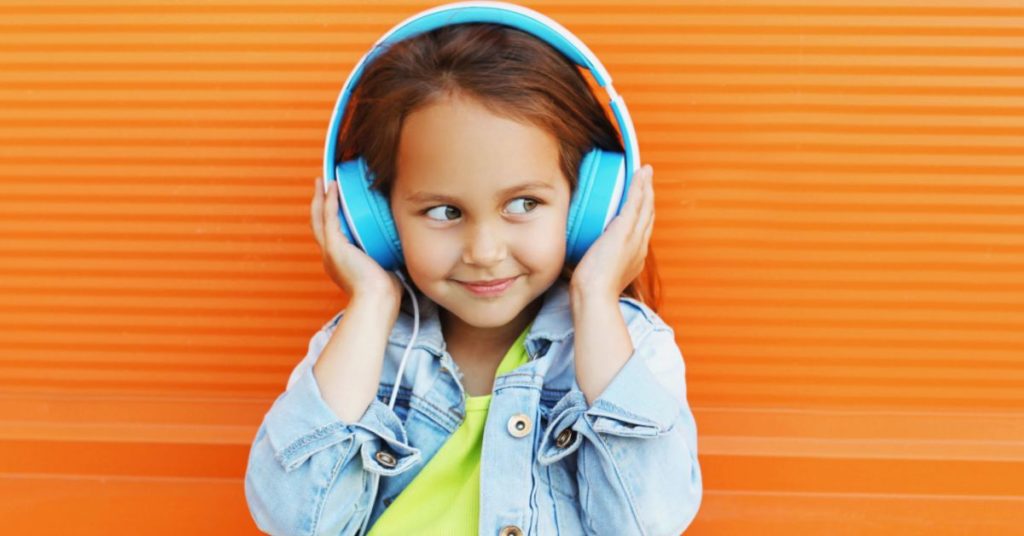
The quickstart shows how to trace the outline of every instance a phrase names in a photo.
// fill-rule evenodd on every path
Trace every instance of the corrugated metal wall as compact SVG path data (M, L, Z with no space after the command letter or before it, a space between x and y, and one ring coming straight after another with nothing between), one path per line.
M703 1L528 2L576 32L605 62L633 113L644 158L656 168L658 226L653 238L667 293L662 315L674 326L688 366L689 396L697 417L706 494L693 534L1024 534L1024 6L1018 1ZM311 179L319 173L323 137L336 94L355 61L394 23L435 3L403 1L369 5L340 1L77 1L58 4L3 1L0 11L0 531L11 534L254 534L243 496L242 477L253 432L317 329L345 300L324 275L308 223Z

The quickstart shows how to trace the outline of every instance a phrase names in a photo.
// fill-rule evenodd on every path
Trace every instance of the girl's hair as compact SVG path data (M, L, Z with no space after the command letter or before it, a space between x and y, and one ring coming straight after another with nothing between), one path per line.
M536 126L552 134L559 143L559 166L574 193L578 182L577 173L584 154L595 146L605 150L623 152L622 144L608 115L591 90L579 67L547 43L521 30L492 23L467 23L443 27L397 42L366 65L347 106L337 142L337 154L342 162L361 155L374 177L371 187L389 198L396 175L396 160L403 119L417 109L448 95L459 95L473 98L493 114ZM649 248L642 273L624 289L623 294L643 302L657 312L661 291L653 250ZM560 277L568 282L574 268L566 266Z

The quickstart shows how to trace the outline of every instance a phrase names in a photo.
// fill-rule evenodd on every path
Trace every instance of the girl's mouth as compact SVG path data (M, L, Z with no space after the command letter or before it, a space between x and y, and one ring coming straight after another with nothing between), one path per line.
M494 297L499 296L515 282L518 276L501 280L489 285L484 285L472 284L460 281L457 282L474 295L482 297Z

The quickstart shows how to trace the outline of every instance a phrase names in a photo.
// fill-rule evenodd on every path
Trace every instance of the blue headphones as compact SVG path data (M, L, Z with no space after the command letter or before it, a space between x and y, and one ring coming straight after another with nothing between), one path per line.
M373 179L362 157L335 164L337 136L349 98L366 65L392 44L407 38L445 26L468 23L494 23L513 27L529 33L551 45L578 65L587 68L601 87L605 88L622 137L625 154L593 148L582 159L578 173L578 185L572 196L567 223L567 263L576 264L621 208L634 173L640 168L639 152L634 128L627 107L612 85L609 73L586 45L559 23L535 11L505 2L470 1L448 4L426 10L407 19L389 30L357 64L340 92L330 122L325 143L323 173L325 193L331 179L339 182L339 219L343 234L387 270L398 270L404 263L401 245L387 199L379 192L369 188Z

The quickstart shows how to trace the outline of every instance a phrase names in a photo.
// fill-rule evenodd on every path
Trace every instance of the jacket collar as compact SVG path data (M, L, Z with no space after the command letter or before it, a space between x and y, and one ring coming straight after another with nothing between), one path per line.
M531 360L536 358L542 349L552 342L564 340L572 333L573 327L568 282L560 278L543 294L543 303L531 326L524 343ZM419 310L419 329L414 347L423 349L439 357L443 355L446 347L440 322L437 304L417 291ZM407 307L403 299L403 305L389 338L389 342L404 347L409 343L413 332L414 320L411 304Z

